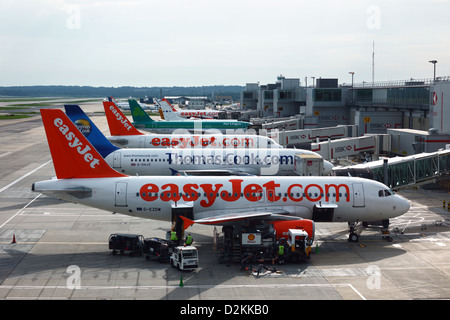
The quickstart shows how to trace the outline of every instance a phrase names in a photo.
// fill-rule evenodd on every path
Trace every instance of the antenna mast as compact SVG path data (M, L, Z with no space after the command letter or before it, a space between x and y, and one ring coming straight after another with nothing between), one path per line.
M374 67L375 65L374 60L375 56L374 49L374 39L373 42L373 46L372 61L372 86L374 86Z

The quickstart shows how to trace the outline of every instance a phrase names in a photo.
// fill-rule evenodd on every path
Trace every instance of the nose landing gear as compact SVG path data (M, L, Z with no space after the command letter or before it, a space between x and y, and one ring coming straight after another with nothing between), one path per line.
M364 228L368 228L369 226L372 228L379 228L381 231L382 239L392 243L393 239L390 235L389 224L389 219L384 220L375 222L350 222L348 223L349 229L349 235L348 242L359 242L359 237L361 233Z

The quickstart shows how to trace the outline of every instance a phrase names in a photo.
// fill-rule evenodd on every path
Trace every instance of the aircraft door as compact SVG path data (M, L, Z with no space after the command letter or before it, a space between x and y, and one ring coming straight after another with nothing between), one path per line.
M145 142L146 144L146 136L144 135L145 136L140 136L139 139L139 148L144 148L146 147Z
M353 189L353 207L364 207L365 205L365 200L363 184L359 183L354 183L353 185L352 183Z
M118 182L116 183L115 192L115 206L118 206L123 207L127 206L127 183L125 182Z
M119 152L114 152L113 155L113 168L121 168L121 153Z

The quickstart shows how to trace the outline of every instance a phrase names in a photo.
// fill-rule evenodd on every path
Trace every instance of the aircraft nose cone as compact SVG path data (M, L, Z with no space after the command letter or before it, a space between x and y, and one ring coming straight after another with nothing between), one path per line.
M399 200L397 204L397 210L402 214L408 212L410 208L410 204L408 200L400 196L399 195Z
M334 166L331 162L327 161L324 160L324 171L323 175L327 175L331 174L332 170Z

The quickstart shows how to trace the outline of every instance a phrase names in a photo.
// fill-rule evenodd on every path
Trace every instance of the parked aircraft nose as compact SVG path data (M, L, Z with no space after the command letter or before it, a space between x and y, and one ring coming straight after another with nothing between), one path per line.
M332 170L334 166L331 162L324 160L324 171L323 175L328 175L332 173Z
M402 196L396 195L396 202L394 207L394 211L398 213L399 213L399 215L403 214L409 211L410 207L410 204L408 200Z

